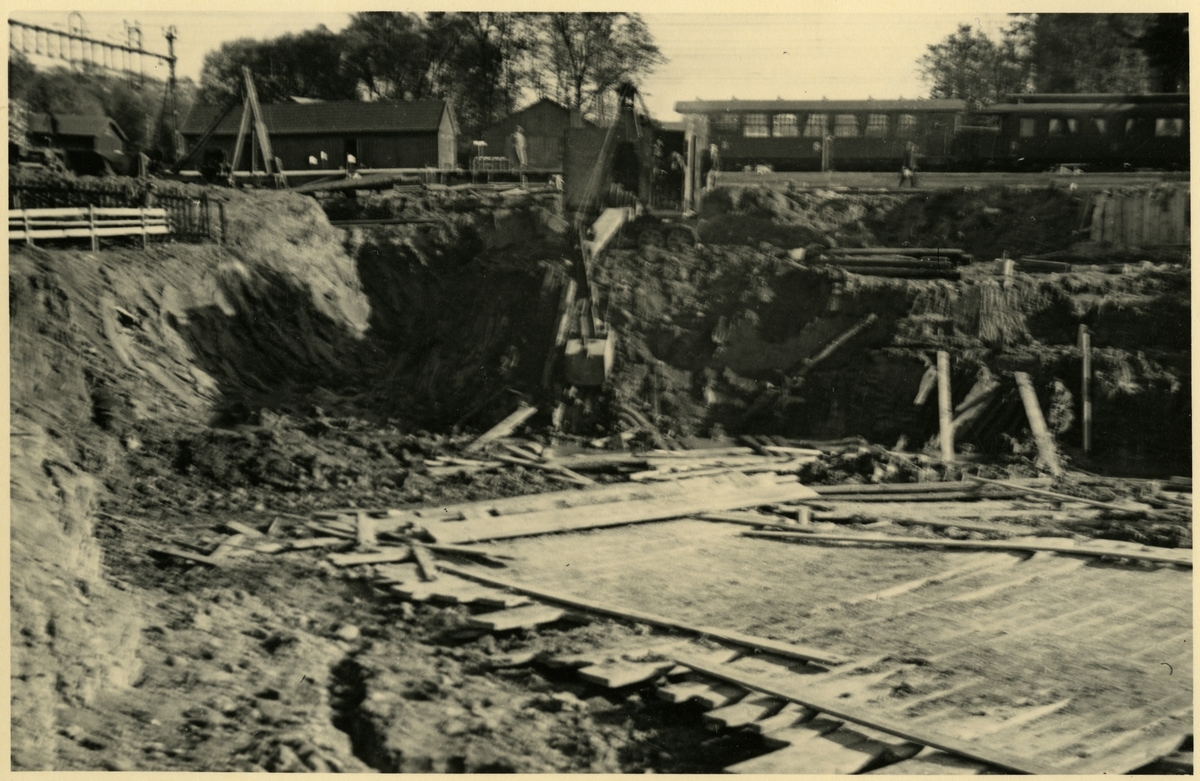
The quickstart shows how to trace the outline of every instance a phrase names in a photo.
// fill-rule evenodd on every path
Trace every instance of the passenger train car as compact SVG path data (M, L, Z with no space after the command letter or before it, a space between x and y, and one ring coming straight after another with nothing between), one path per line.
M1004 103L970 113L962 100L770 101L700 101L676 103L676 110L692 120L701 150L713 150L720 170L738 170L748 166L768 166L781 171L824 170L896 170L915 153L918 166L928 170L1034 170L1068 164L1094 170L1119 170L1132 168L1187 169L1189 161L1187 94L1127 95L1009 95Z

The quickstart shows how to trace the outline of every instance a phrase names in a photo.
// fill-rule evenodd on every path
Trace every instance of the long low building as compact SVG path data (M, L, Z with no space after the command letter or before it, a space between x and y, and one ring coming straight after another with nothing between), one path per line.
M350 156L358 168L451 168L455 167L458 129L451 102L429 98L425 100L364 102L350 101L271 104L261 107L275 157L279 158L285 170L335 169L345 167ZM195 158L200 166L231 162L243 111L236 107L226 115ZM190 149L221 114L222 106L198 105L191 112L180 131ZM246 138L239 170L250 170L250 139Z

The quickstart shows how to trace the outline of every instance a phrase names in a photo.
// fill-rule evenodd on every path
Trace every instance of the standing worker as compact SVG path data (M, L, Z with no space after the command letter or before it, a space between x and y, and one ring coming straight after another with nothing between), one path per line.
M520 172L520 180L522 185L526 183L525 176L525 170L527 162L527 153L526 140L522 127L518 125L509 140L509 154L510 164Z
M916 177L917 165L917 146L914 142L910 141L906 143L904 160L903 158L898 187L902 187L906 180L910 182L911 186L915 188L917 185Z

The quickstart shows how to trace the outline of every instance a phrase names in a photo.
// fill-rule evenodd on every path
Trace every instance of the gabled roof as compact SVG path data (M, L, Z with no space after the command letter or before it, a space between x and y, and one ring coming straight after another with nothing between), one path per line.
M128 141L126 134L112 118L104 115L77 115L38 113L29 116L28 126L29 132L59 135L97 137L110 128L124 141Z
M918 100L808 100L801 101L773 100L686 101L676 103L675 110L681 114L706 114L722 112L777 112L800 111L854 112L919 110L926 111L960 111L965 109L966 101L955 99L922 99Z
M333 102L272 104L261 106L269 134L287 134L437 131L444 113L450 110L449 102L438 99L408 101L337 101ZM221 112L221 106L199 105L194 107L180 129L182 134L201 134ZM232 135L237 134L243 112L235 107L224 119L214 133Z

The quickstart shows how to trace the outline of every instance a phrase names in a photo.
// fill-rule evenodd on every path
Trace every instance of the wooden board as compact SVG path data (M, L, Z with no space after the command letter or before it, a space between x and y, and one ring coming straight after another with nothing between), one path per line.
M1046 538L1027 538L1004 540L961 540L916 538L896 535L848 534L828 534L804 532L764 531L742 532L743 536L816 543L827 542L866 544L885 544L916 547L941 547L971 550L1008 550L1061 553L1070 555L1123 557L1135 560L1174 564L1191 568L1192 558L1191 549L1169 549L1146 546L1129 547L1106 544L1110 541L1093 541L1086 544L1076 544L1073 540Z
M609 615L636 622L674 629L707 637L715 641L764 651L786 657L831 665L845 663L849 657L832 651L767 639L716 627L693 625L667 617L601 603L546 589L536 588L455 566L443 564L440 569L446 572L548 601L555 602L588 611Z
M608 662L583 668L578 671L580 677L589 682L613 689L650 681L664 674L674 666L674 662L669 660L650 662L636 662L618 661Z
M792 702L788 702L778 713L758 719L746 726L750 731L765 735L790 728L802 721L814 718L817 714L813 710Z
M401 562L411 558L412 554L411 550L408 546L370 553L358 553L330 554L327 558L334 565L340 567Z
M781 699L765 695L750 695L738 702L711 710L703 715L703 721L709 729L717 731L740 728L780 712L787 703Z
M811 490L797 482L780 483L774 475L752 477L738 474L732 474L720 478L685 480L663 485L687 486L683 493L675 490L661 496L606 505L602 508L594 507L541 511L482 521L469 521L425 527L437 542L464 542L500 539L679 518L697 512L718 511L807 498L814 495Z
M507 631L520 628L530 628L559 620L567 614L565 610L546 605L532 604L530 605L468 617L468 625L492 631Z
M989 765L934 749L925 749L912 758L869 771L866 774L893 775L970 775L981 774L995 769Z

